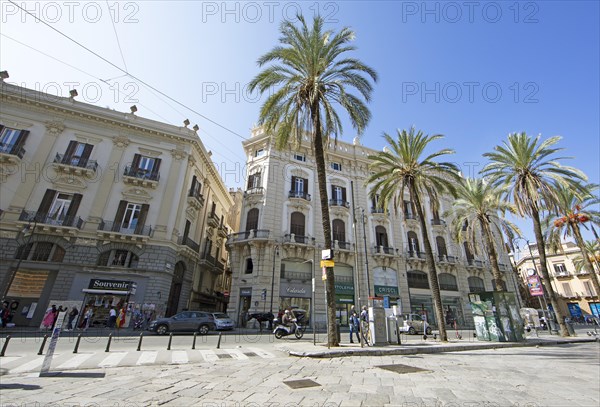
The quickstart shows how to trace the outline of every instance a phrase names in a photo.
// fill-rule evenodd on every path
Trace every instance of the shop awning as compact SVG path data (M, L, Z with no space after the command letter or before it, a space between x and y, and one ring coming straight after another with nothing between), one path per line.
M84 289L82 290L84 293L99 294L104 294L123 295L127 295L131 293L128 291L111 290L93 289Z

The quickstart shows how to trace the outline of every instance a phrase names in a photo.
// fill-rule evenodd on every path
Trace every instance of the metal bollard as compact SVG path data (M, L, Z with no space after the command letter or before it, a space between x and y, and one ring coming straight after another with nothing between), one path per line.
M112 339L112 333L110 333L108 337L108 340L107 345L105 351L105 352L109 352L110 351L110 347Z
M143 333L144 332L140 333L139 341L138 344L137 351L140 351L141 349L142 341L143 337Z
M78 353L78 350L81 338L82 335L80 334L79 333L77 339L73 353Z
M192 350L194 350L196 345L197 334L198 333L194 332L193 339Z
M172 341L173 333L170 333L168 345L167 350L171 350L171 345Z
M48 336L46 333L43 338L43 340L38 352L38 355L42 355Z
M215 348L220 349L221 338L222 336L222 332L219 332L219 336L217 346L217 347Z
M11 338L11 336L9 335L7 335L6 339L1 351L0 352L0 357L1 357L5 356L5 352L7 348L9 342Z

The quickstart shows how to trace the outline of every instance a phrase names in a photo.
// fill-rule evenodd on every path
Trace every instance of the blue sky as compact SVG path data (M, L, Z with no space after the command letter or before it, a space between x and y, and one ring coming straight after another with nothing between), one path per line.
M68 97L71 81L79 91L79 100L126 111L136 103L139 115L179 125L187 118L201 127L200 136L223 173L227 186L241 186L245 158L240 144L256 121L263 98L247 93L246 85L258 71L256 59L277 43L279 22L301 10L308 17L319 11L325 18L329 29L351 26L356 32L356 56L374 68L380 76L370 106L373 118L362 139L362 143L377 150L383 147L382 133L414 125L427 133L440 133L446 136L435 148L450 147L458 152L451 159L467 170L466 162L478 169L485 163L481 155L506 139L508 132L523 131L548 137L561 134L567 155L576 157L568 163L581 168L593 182L600 182L599 64L600 12L598 1L456 1L230 2L170 1L18 2L51 26L40 23L8 1L1 0L0 69L10 71L10 82ZM67 35L124 70L227 129L231 132L150 90L146 86L65 38L55 30ZM342 139L350 142L356 134L347 124ZM522 227L529 236L527 222Z

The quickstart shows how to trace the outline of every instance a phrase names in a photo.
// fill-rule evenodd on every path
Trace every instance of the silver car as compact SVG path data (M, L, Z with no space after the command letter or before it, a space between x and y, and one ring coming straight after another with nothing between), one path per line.
M148 328L149 331L153 331L160 335L163 335L169 332L197 332L202 335L206 335L211 330L215 329L215 323L213 315L210 313L199 311L183 311L171 317L161 318L151 322Z
M223 313L212 313L213 317L214 317L214 321L216 328L216 330L232 330L234 327L234 323L233 321L227 314Z

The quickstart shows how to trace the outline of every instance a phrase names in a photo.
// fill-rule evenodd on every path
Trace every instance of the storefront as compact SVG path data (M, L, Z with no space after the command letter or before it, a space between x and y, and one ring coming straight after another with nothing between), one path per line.
M240 290L240 301L238 318L238 322L239 326L245 327L248 320L249 311L251 307L252 291L252 287L241 287Z
M348 317L350 310L351 306L354 305L354 282L343 279L347 281L342 281L338 282L338 277L337 277L334 285L335 289L336 314L338 322L343 326L348 326Z
M94 278L89 281L88 288L83 289L84 297L83 303L84 307L83 311L80 316L78 325L82 329L84 324L90 327L105 327L108 321L110 309L114 308L117 312L125 317L118 327L127 329L135 310L141 310L141 305L134 302L131 297L137 293L137 285L134 281L100 279Z
M411 294L410 296L411 312L421 315L430 325L437 326L436 314L434 310L433 301L431 295L419 294ZM451 316L456 320L459 327L464 327L470 323L466 321L463 311L461 298L458 296L442 296L442 308L446 314L449 310ZM446 315L444 314L444 321Z
M396 270L390 267L381 266L383 267L376 267L373 269L374 283L374 296L378 297L387 298L386 303L390 305L397 304L399 298L398 281Z
M299 308L310 312L311 308L312 285L308 281L307 283L301 282L290 282L282 281L280 285L280 300L278 309L273 311L275 312L293 308Z

